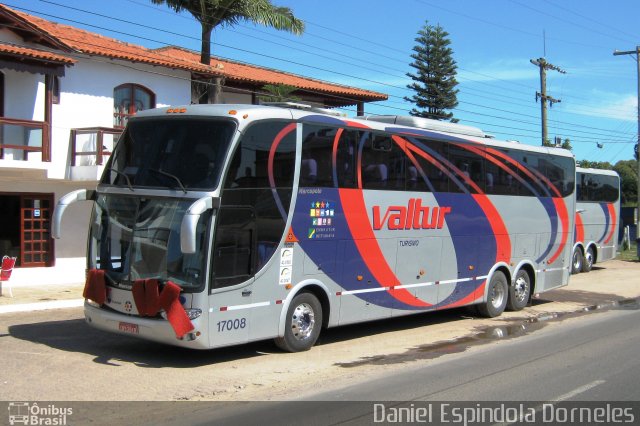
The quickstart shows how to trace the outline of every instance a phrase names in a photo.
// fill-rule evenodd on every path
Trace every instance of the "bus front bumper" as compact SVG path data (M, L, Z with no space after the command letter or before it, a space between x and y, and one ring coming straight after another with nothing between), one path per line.
M206 318L202 316L191 321L195 329L188 333L181 339L177 337L173 329L167 320L152 318L144 318L122 314L96 307L86 301L84 307L85 321L91 326L104 331L125 335L172 345L195 349L210 349L205 333L200 330L203 330L202 323Z

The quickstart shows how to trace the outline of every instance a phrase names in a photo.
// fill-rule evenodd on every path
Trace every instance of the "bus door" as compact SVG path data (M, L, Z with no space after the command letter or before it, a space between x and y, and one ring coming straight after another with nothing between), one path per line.
M209 318L210 346L217 346L240 343L248 341L251 319L254 283L254 270L256 250L256 227L254 208L245 206L222 206L218 213L212 259L212 274L209 300L210 312Z

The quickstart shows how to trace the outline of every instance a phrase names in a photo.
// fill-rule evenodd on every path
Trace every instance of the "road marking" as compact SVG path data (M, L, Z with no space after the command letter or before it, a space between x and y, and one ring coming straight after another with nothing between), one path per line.
M577 395L585 392L595 387L605 383L605 380L597 380L577 388L550 401L557 402L566 400L571 398Z

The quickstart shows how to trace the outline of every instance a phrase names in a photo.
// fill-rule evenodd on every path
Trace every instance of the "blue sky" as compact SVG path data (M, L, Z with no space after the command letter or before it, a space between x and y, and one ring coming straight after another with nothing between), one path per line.
M535 93L540 90L539 71L529 60L541 57L565 70L567 74L547 71L547 94L562 100L549 110L549 135L570 139L577 159L614 162L632 158L637 136L637 80L635 55L613 56L614 50L634 50L640 43L640 3L636 0L537 0L451 0L271 0L275 4L292 8L296 16L307 23L304 36L295 36L246 23L215 31L213 54L231 59L279 69L311 77L389 94L389 101L365 105L366 113L407 115L412 106L402 100L413 93L405 88L411 81L405 74L410 71L411 53L417 33L425 23L440 24L449 34L458 68L459 106L453 112L462 124L477 126L499 138L540 145L540 104L535 102ZM8 0L4 4L50 19L151 48L173 44L199 51L200 26L189 14L177 15L165 6L155 6L148 0ZM345 114L355 115L354 110L346 109Z

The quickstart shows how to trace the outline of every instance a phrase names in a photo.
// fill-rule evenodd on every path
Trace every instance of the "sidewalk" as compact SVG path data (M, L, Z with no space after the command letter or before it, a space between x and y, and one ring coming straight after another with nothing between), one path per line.
M15 312L48 309L60 307L82 306L82 294L84 286L85 262L84 258L73 258L71 259L59 259L55 267L19 268L14 269L9 281L1 283L2 291L0 298L0 313ZM12 298L8 297L10 293L8 288L11 288Z
M19 312L82 306L83 302L82 294L85 283L67 284L45 284L21 285L11 288L14 297L9 297L9 292L7 288L7 283L2 283L2 296L0 296L0 313Z

